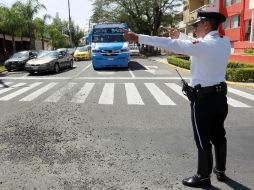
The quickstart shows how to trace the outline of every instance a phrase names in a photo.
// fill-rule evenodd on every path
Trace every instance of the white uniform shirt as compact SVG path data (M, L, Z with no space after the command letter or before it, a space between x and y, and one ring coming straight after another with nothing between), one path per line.
M220 36L217 31L210 31L204 38L194 39L187 36L181 33L178 39L169 39L171 38L153 36L139 35L139 43L154 46L165 49L170 50L176 53L189 55L191 60L191 79L190 83L192 87L200 83L202 87L211 86L219 83L225 81L226 70L229 54L230 56L231 47L229 39L225 36L221 37Z

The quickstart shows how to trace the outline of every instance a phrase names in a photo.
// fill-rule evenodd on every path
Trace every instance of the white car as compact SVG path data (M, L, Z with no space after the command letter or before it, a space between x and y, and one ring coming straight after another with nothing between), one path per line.
M133 44L129 44L130 54L132 56L139 56L140 53L139 48L135 43L135 45Z

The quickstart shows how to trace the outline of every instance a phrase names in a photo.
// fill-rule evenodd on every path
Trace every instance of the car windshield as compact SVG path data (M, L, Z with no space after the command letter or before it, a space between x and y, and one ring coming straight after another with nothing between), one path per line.
M124 35L94 35L93 38L93 42L98 43L105 43L124 42L126 41L123 36Z
M39 53L38 58L58 58L58 54L59 55L57 51L42 51L44 52L40 52L40 55Z
M79 52L84 52L88 51L88 47L77 47L76 51Z
M21 51L23 52L18 52L14 54L13 54L11 58L18 58L29 57L29 52L27 51Z

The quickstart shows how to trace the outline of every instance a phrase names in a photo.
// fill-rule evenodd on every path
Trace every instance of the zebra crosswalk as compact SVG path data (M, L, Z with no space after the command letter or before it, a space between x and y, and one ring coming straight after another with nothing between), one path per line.
M133 83L102 83L104 84L98 83L88 82L80 84L80 83L71 82L64 84L60 82L47 82L36 82L32 83L20 82L8 82L0 85L0 103L9 101L28 102L35 101L41 97L43 97L43 102L58 102L64 99L65 94L70 94L71 97L68 101L72 103L81 104L85 103L89 97L93 96L93 89L96 88L99 93L97 103L100 105L113 105L118 94L116 86L121 85L126 98L123 102L128 105L147 105L150 101L147 100L147 93L152 96L156 104L164 106L176 106L179 101L176 97L179 96L179 98L187 102L187 98L183 95L181 87L175 83L143 83L140 85ZM228 104L233 107L240 108L249 108L253 107L254 95L234 88L228 87Z

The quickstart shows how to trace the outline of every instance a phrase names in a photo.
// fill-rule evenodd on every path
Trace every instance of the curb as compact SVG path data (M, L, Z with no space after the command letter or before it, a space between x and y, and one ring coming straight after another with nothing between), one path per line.
M247 88L254 89L254 82L252 83L244 83L238 82L226 81L227 84L231 86L243 87ZM175 66L167 62L167 59L160 58L162 59L160 60L165 60L163 61L162 61L154 59L148 57L149 60L156 61L160 63L164 63L162 64L168 65L172 67L174 67L180 70L190 72L190 70L183 68ZM166 62L164 61L166 60Z

